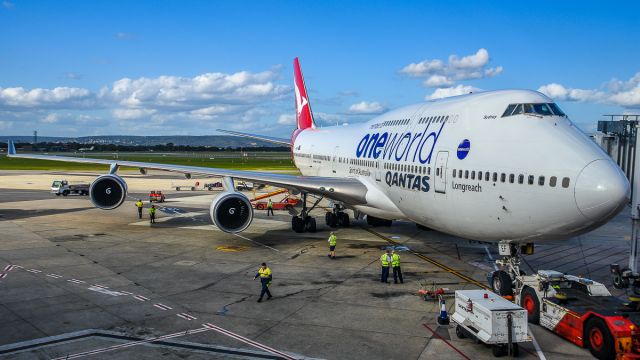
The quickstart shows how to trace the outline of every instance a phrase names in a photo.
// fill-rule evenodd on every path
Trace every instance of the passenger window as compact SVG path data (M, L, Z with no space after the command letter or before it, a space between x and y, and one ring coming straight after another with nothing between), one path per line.
M506 175L505 173L501 173L500 180L503 184L504 183L506 179Z
M533 185L534 181L534 177L533 175L529 175L528 178L528 183L529 185Z
M510 104L505 111L502 116L502 117L506 117L511 115L513 111L516 106L516 104Z
M436 168L436 176L440 176L440 168Z
M493 174L493 178L492 180L493 182L497 182L497 174L495 171Z
M465 170L465 177L464 175L465 179L467 179L469 178L469 171L467 170Z
M475 178L475 171L472 171L471 174L471 180L474 180Z
M427 169L427 174L430 175L431 175L431 169L429 166Z
M487 171L485 174L485 181L489 181L490 179L490 172Z
M515 178L514 174L510 174L509 177L509 183L514 183Z
M562 186L563 188L567 188L569 187L570 179L568 177L564 177L566 178L563 178L562 182Z
M458 170L458 177L461 178L462 178L462 170Z
M545 177L543 176L539 176L538 183L541 186L543 186L545 182Z
M552 187L555 187L556 186L557 178L556 176L551 176L553 177L550 177L549 185Z
M524 182L524 175L522 174L521 173L518 177L518 182L519 184L523 184Z
M456 170L454 169L452 173L453 178L456 178Z
M514 110L512 114L513 115L517 115L522 113L523 112L523 108L522 104L518 104Z

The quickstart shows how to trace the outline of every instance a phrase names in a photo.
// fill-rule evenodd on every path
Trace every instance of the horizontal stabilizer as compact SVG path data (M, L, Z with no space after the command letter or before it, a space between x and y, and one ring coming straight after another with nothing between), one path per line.
M264 141L278 144L287 146L291 146L291 142L289 139L266 136L256 134L252 134L234 131L229 130L217 129L218 132L226 133L237 136L242 137L250 138Z

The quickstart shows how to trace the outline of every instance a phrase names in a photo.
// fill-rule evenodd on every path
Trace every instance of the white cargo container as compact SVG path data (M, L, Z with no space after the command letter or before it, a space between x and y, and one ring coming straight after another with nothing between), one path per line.
M509 340L513 344L512 353L515 357L519 353L517 343L531 340L528 334L527 314L526 310L492 292L484 290L457 290L455 294L455 310L450 319L457 325L456 333L459 338L467 337L476 339L486 344L493 345L493 352L495 356L507 355ZM508 338L511 331L511 339Z

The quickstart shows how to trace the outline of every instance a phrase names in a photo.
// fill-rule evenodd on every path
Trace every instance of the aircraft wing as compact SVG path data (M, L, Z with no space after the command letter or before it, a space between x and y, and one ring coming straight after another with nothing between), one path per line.
M261 135L257 134L253 134L221 129L217 129L217 131L230 134L236 136L250 138L264 141L278 144L288 146L292 145L290 139L279 138Z
M288 189L294 192L306 192L323 196L352 205L362 204L366 203L365 197L367 192L367 187L361 182L354 178L322 177L312 177L260 172L189 166L155 163L84 158L50 155L26 154L17 154L13 141L9 141L7 157L81 163L101 164L113 166L123 166L144 169L160 170L190 174L196 174L226 177L279 187Z

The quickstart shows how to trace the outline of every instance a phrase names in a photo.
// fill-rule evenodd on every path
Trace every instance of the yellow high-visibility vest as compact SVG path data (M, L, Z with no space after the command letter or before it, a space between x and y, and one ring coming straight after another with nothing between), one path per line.
M393 255L392 253L392 267L399 267L400 265L400 256L398 254L394 253Z
M387 260L387 255L385 252L380 258L381 262L383 267L388 267L389 265L388 258Z

